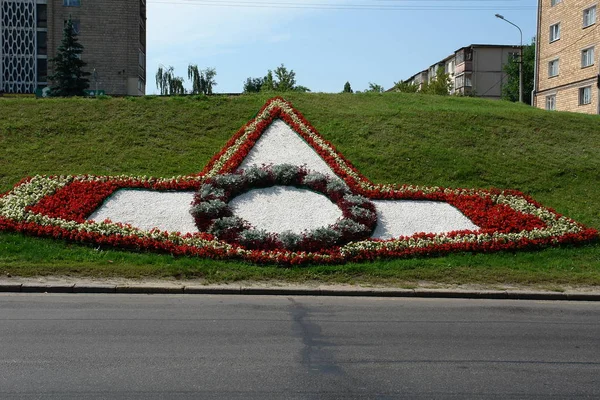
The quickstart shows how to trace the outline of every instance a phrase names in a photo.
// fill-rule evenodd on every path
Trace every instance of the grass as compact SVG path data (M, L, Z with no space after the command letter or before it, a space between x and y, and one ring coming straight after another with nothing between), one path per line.
M540 111L523 105L466 98L387 93L383 95L291 94L284 96L366 176L378 183L403 183L433 186L519 189L544 204L590 227L600 228L600 118L596 116ZM39 174L126 174L168 177L199 172L234 132L257 113L269 95L251 95L236 97L137 98L103 99L0 99L0 192L7 191L24 176ZM383 283L402 284L424 280L449 283L576 285L600 285L600 245L556 248L533 252L484 254L455 254L443 257L379 261L369 263L291 268L252 265L240 262L221 262L156 254L118 251L0 232L0 272L23 276L54 275L203 278L211 282L231 282L241 280L283 280L293 282L318 281L352 283Z

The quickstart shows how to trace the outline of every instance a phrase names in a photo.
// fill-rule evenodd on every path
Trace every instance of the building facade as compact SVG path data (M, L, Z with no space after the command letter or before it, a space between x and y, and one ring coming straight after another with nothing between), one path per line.
M415 84L419 86L425 81L429 82L435 79L437 69L442 68L450 77L453 83L451 94L469 95L492 99L501 99L502 87L507 82L507 76L503 69L505 64L512 58L520 56L520 46L506 45L495 45L473 44L457 50L447 57L433 64L429 68L410 77L406 82Z
M598 0L539 0L538 9L538 24L536 54L536 73L534 106L544 109L577 112L593 114L600 114L600 31L598 21Z
M33 93L38 89L49 85L47 77L52 73L52 65L47 61L54 57L63 37L63 31L66 21L71 17L80 43L85 47L81 59L87 63L86 69L90 74L90 90L103 90L110 95L141 95L145 94L146 72L146 0L0 0L0 37L2 45L0 49L0 91L8 93Z

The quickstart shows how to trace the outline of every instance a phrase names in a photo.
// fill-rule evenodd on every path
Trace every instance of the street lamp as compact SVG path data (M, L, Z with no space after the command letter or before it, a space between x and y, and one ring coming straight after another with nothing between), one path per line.
M523 62L523 37L521 28L512 22L506 19L503 15L495 14L495 17L501 19L510 24L514 26L519 30L520 34L520 51L519 74L519 102L523 103L523 74L522 70Z

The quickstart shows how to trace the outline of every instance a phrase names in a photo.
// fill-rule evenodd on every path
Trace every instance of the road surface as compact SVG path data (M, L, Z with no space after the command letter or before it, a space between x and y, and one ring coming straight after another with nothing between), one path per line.
M450 398L454 399L559 398L600 398L600 303L386 298L153 295L0 294L0 399L333 399Z

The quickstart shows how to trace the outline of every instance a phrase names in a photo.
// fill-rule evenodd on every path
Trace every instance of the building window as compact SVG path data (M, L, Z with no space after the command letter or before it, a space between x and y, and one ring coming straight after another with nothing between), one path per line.
M560 23L555 24L550 26L550 42L552 42L560 39Z
M556 108L556 95L548 95L550 96L546 96L546 110L555 110Z
M47 28L47 4L36 4L36 22L37 28Z
M80 0L63 0L63 6L73 7L78 6L76 7L80 6Z
M593 47L582 50L581 63L582 68L588 67L594 65L594 47Z
M550 61L548 64L548 76L551 77L557 76L559 73L559 59L557 59Z
M465 79L465 87L472 87L472 75L470 74L466 74L464 75Z
M591 86L587 86L579 89L579 104L582 105L586 105L591 103L592 93Z
M460 75L455 78L455 86L456 88L460 88L464 87L465 80L464 79L464 75Z
M73 20L73 19L71 20L72 24L74 33L78 35L80 34L80 21L78 20ZM68 20L64 20L64 27L66 27Z
M45 31L38 31L36 32L37 40L37 54L40 55L47 55L47 32Z
M562 0L551 0L551 6L554 6L560 3L561 3Z
M595 24L596 20L596 6L591 6L593 7L588 8L583 11L583 26L584 28L592 25Z
M47 73L48 61L47 59L43 59L39 58L41 59L37 59L37 79L38 83L45 83L47 80Z

